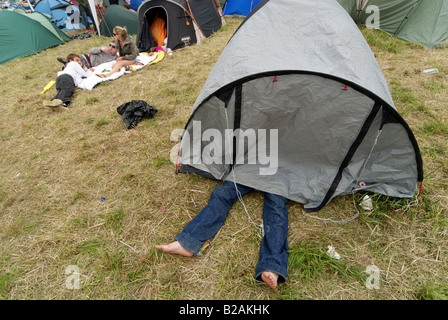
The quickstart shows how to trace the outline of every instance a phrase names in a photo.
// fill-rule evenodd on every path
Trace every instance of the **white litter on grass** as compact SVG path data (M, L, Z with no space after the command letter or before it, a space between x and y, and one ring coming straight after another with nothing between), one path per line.
M423 71L423 73L427 75L434 74L438 73L440 71L436 68L432 68L434 69L428 69Z
M335 247L329 246L328 247L327 255L332 258L338 260L340 260L341 257L340 256L335 250L334 248Z
M372 200L367 194L363 199L360 204L362 208L366 211L372 211L373 209L373 205Z

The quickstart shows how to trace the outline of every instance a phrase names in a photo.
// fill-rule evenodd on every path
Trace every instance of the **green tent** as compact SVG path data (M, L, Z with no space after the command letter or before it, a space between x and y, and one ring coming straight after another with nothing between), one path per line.
M371 5L377 6L379 10L379 29L384 31L400 39L411 42L420 44L426 48L431 49L438 48L446 46L448 38L448 0L338 0L339 2L352 17L358 23L366 24L366 22L373 13Z
M113 36L113 28L116 26L126 26L128 34L137 34L138 30L138 22L137 13L133 11L128 10L123 7L119 5L109 5L105 11L103 20L100 25L100 31L101 35L106 36Z
M37 12L25 14L19 11L8 11L4 10L0 12L0 65L14 59L27 56L37 53L50 47L60 45L72 39L55 27L43 14Z

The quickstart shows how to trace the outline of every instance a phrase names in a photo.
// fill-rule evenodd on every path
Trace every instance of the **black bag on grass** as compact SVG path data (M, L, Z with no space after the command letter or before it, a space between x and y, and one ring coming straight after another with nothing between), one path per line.
M127 129L130 129L134 127L144 118L153 118L158 111L156 107L150 105L146 102L142 100L132 100L132 101L125 103L121 105L117 108L117 112L122 116L124 123Z

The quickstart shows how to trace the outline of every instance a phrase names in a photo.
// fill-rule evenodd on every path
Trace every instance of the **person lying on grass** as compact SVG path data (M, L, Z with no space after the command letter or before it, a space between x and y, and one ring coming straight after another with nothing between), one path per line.
M281 196L265 192L264 196L263 219L264 235L260 245L259 254L259 259L255 271L255 278L257 281L264 282L271 288L275 289L280 284L285 282L287 277L287 267L289 254L287 241L288 225L288 209L286 205L288 200ZM183 230L175 239L175 241L167 245L156 245L155 248L164 252L190 257L197 255L204 243L215 235L224 223L228 213L239 196L244 196L255 189L229 181L225 181L223 185L215 188L211 195L208 203L198 214L194 219L187 224Z
M80 57L84 69L90 69L111 61L115 61L118 57L118 50L116 44L115 46L115 41L111 41L108 47L104 46L98 47L94 47L90 49L88 54L81 54ZM63 70L67 64L67 60L61 57L58 57L57 60L63 64Z
M63 70L63 71L58 72L58 76L56 80L56 88L57 92L56 96L49 101L45 101L42 105L55 108L60 107L67 107L71 103L71 99L75 91L75 87L78 87L83 79L88 77L97 76L93 73L93 69L85 70L83 69L81 60L79 55L71 53L67 57L67 64Z
M113 30L113 36L115 40L115 44L118 50L119 57L116 59L116 63L112 66L112 70L105 74L98 75L103 78L106 78L117 72L119 72L123 67L133 65L143 65L142 63L134 61L139 55L139 50L136 45L131 36L127 35L127 29L124 27L116 26Z

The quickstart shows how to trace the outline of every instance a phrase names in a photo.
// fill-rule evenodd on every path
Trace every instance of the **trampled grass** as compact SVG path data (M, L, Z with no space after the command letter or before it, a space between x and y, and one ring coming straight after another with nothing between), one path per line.
M106 44L108 39L99 37L77 40L0 66L0 139L1 143L0 174L0 298L5 299L344 299L447 299L448 205L447 117L448 93L448 54L446 50L428 51L374 30L362 29L390 86L396 106L416 135L424 159L425 179L422 195L417 202L370 194L374 205L374 212L362 212L356 220L343 225L319 221L306 216L301 205L290 202L289 244L291 249L291 270L287 283L274 290L254 282L253 275L258 255L260 234L249 222L241 204L235 203L225 224L201 258L188 258L167 255L154 249L154 245L170 242L206 203L216 182L192 175L176 174L170 159L170 134L175 129L184 127L196 98L219 55L241 20L228 18L228 25L201 44L175 52L159 63L111 82L103 83L91 91L77 90L69 110L52 111L40 105L55 94L54 88L41 95L43 87L55 77L61 66L55 59L71 52L84 53L91 47ZM135 129L126 130L116 107L133 99L142 99L159 109L155 118L141 121ZM345 219L356 213L351 196L337 198L318 214L322 218ZM253 221L260 222L262 214L262 194L254 193L245 197L245 203ZM369 265L379 269L379 289L369 289L366 284ZM79 288L67 287L67 280L74 265L80 272ZM342 256L340 261L331 260L325 253L330 244ZM422 70L439 67L439 74L423 75ZM363 195L356 195L356 201L360 201Z

